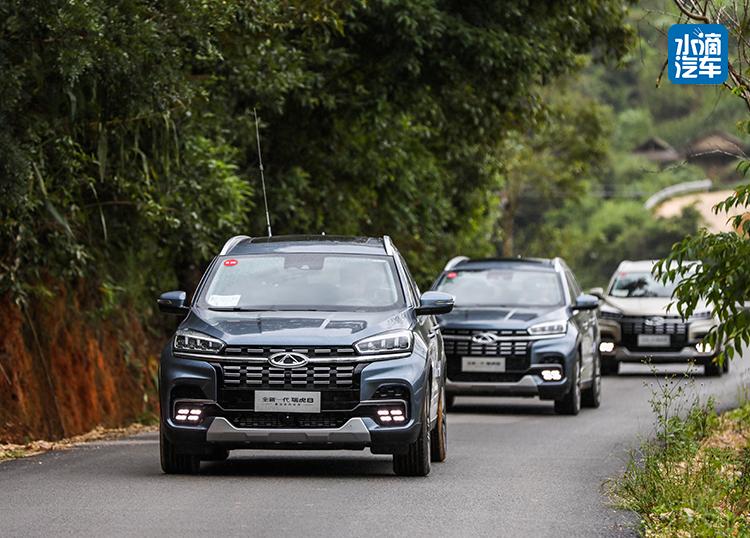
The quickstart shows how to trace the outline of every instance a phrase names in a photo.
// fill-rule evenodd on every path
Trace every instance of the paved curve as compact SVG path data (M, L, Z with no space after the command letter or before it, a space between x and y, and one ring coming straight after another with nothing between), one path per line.
M0 536L101 535L191 536L200 534L257 536L633 536L633 515L608 507L602 483L622 470L628 449L653 430L648 401L655 378L640 366L628 366L626 375L604 379L604 403L599 410L585 410L577 418L552 415L551 404L530 400L488 399L459 399L457 409L449 418L449 460L436 465L428 478L400 478L392 475L390 458L362 452L282 452L251 451L235 452L227 463L203 464L201 476L162 476L158 463L158 444L153 433L0 464ZM732 374L717 380L696 376L690 393L715 394L723 406L736 402L741 384L750 384L750 357L733 364Z

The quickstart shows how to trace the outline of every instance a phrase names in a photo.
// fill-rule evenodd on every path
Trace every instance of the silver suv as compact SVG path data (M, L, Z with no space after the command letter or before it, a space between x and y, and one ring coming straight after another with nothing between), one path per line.
M721 366L714 361L718 351L702 340L717 322L708 306L704 303L698 304L693 315L688 319L683 319L677 312L675 307L668 308L673 301L672 295L678 282L664 284L655 279L652 273L655 261L622 261L610 281L606 292L600 287L590 291L602 299L599 320L601 337L600 350L603 374L618 374L620 362L682 363L693 362L704 366L706 375L719 376L728 370L728 360Z

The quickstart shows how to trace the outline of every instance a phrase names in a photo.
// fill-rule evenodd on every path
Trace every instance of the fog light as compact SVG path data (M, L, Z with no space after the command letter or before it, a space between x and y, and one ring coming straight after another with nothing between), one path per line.
M709 343L705 342L700 342L695 345L696 349L699 353L710 353L713 351L712 347Z
M202 409L199 408L183 407L178 408L174 417L176 421L181 422L188 422L195 423L200 422L202 413Z
M603 341L605 342L601 342L599 348L600 352L606 353L610 353L614 351L615 345L613 342L609 342Z
M541 375L544 381L560 381L562 378L562 372L558 369L546 369L541 371Z
M405 410L400 407L392 408L394 407L386 407L377 409L377 420L381 423L404 422L406 419L405 414Z

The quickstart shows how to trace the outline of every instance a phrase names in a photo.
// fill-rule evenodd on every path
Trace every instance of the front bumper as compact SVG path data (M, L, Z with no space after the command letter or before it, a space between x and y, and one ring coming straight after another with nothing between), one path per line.
M183 452L202 455L210 454L218 448L234 449L253 448L297 449L369 449L374 453L390 454L403 453L418 436L421 428L421 411L429 381L427 365L424 350L417 350L409 357L368 363L358 375L359 402L350 411L324 410L315 416L323 417L345 412L356 414L362 409L362 416L351 416L339 427L298 427L297 415L291 413L286 416L290 425L276 423L273 427L244 427L236 418L243 414L253 415L252 402L243 408L225 408L220 405L221 370L208 360L179 358L173 356L171 348L167 347L162 354L160 378L161 424L164 435ZM408 389L407 420L398 426L381 424L372 418L372 402L387 404L388 400L372 400L373 396L380 387L395 385ZM194 401L210 412L196 424L178 423L173 415L178 402ZM291 385L288 390L297 391L306 389ZM286 390L274 385L270 390ZM281 417L285 413L273 413ZM314 391L326 390L315 387Z
M536 375L526 374L518 382L454 382L448 381L446 385L446 392L449 394L496 396L527 396L531 397L539 395L539 386L543 381Z
M602 343L608 342L614 345L614 349L610 352L601 352L602 361L628 362L633 363L647 362L660 364L671 363L684 363L688 362L703 363L712 360L719 352L715 350L704 353L697 351L696 346L715 325L716 321L712 319L694 320L682 323L672 320L666 323L665 328L680 326L679 332L674 330L668 331L658 326L649 328L645 333L641 323L633 323L642 319L632 316L624 318L629 324L630 329L624 330L622 326L622 321L604 318L599 320ZM639 347L636 340L640 334L669 334L672 340L672 346L668 349L648 348Z
M686 346L680 350L661 351L641 350L631 350L622 346L616 345L613 353L601 353L602 360L633 363L638 363L647 362L657 364L679 363L694 362L699 364L713 359L717 354L717 352L701 353L696 350L694 346Z
M566 395L570 389L570 379L567 374L574 366L578 356L577 334L571 330L564 337L544 339L531 341L525 366L520 369L507 372L507 376L491 381L492 375L468 375L460 370L462 355L451 355L447 358L449 362L446 393L450 395L502 396L538 397L544 400L556 400ZM545 381L541 375L542 369L559 368L562 372L562 378L558 381ZM451 372L460 372L452 377Z
M240 428L235 427L226 419L222 417L215 417L206 432L206 441L212 443L247 444L265 446L277 444L300 444L335 445L368 446L371 442L370 431L361 417L351 418L341 428L299 429L262 429Z

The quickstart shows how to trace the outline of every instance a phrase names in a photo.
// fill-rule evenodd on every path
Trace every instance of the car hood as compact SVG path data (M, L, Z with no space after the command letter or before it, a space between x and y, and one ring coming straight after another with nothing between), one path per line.
M541 322L569 317L565 307L549 307L455 307L451 313L439 317L441 327L456 329L524 329Z
M407 309L397 311L377 312L270 311L266 312L218 312L194 307L180 327L199 331L221 339L229 345L275 345L287 347L292 345L323 346L351 345L363 338L391 330L410 328L414 322L413 310Z
M669 305L676 301L675 299L667 297L621 298L610 296L606 296L604 300L603 310L608 306L613 307L618 310L624 315L629 316L678 316L679 314L675 305L668 309ZM710 310L705 302L699 302L696 306L695 312Z

